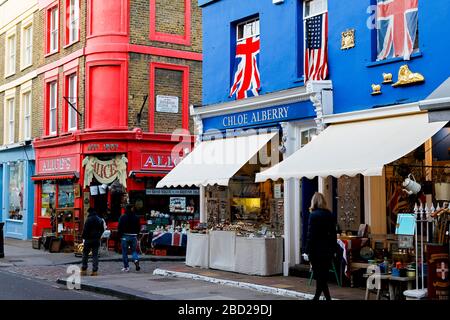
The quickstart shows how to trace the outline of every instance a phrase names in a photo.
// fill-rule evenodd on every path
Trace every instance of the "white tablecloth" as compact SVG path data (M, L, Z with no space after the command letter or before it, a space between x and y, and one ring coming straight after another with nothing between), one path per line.
M236 260L235 271L241 273L253 275L260 275L262 276L278 274L282 274L283 252L283 238L255 238L237 237L236 242Z
M229 231L211 231L210 234L210 251L209 264L210 268L228 271L235 271L236 251L236 237L235 232Z
M188 237L186 253L186 265L194 267L198 267L207 268L209 267L209 234L188 233L187 237Z

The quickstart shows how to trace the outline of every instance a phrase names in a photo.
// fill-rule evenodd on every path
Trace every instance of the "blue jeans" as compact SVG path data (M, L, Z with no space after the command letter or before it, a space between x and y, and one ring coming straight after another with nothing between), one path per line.
M124 266L125 268L129 268L128 255L128 249L130 246L132 254L133 260L134 261L138 261L139 257L137 253L137 237L135 236L124 235L122 238L121 242L122 246L122 254Z

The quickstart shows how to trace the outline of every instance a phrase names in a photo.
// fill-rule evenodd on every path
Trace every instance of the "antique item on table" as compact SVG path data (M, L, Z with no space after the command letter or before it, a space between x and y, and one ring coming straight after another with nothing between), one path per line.
M424 82L425 80L424 76L422 74L418 73L414 73L409 69L408 65L405 65L401 66L398 74L398 78L397 82L392 85L394 87L412 84Z
M381 85L377 84L372 84L371 86L373 91L372 91L371 95L377 95L381 94Z
M382 82L383 84L392 83L393 81L393 77L392 73L384 73L382 74L383 76L383 82Z
M365 246L361 248L360 253L360 257L366 260L370 261L374 256L374 252L371 247L367 246Z
M413 236L405 235L399 235L398 238L398 247L402 249L410 249L414 248L414 240L413 242L414 237Z
M354 29L350 29L343 32L342 31L341 50L344 50L349 49L355 47L355 31Z

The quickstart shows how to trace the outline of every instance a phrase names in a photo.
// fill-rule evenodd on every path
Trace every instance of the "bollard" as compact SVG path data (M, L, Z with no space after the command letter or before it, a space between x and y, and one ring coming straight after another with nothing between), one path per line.
M4 258L4 241L3 232L4 222L0 222L0 258Z

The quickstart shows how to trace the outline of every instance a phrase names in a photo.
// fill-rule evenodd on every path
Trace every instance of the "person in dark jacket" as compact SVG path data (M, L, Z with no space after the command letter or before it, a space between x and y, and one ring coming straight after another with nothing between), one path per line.
M93 208L88 208L88 216L85 222L82 234L82 238L84 239L82 262L81 274L86 276L88 265L88 257L91 250L92 250L93 269L91 275L96 277L98 270L98 254L100 243L100 239L104 231L103 220L98 216L96 212Z
M322 292L327 300L331 300L331 297L327 283L329 271L331 266L332 260L336 252L337 243L336 226L336 217L327 207L326 201L322 193L316 192L312 197L307 238L306 253L311 263L314 276L316 280L316 292L313 300L319 300Z
M140 231L140 222L138 217L136 216L134 208L132 205L127 205L125 210L125 214L121 216L119 220L118 231L118 235L121 240L122 248L123 265L122 272L129 272L128 250L129 246L131 248L132 256L134 263L136 267L136 271L140 271L139 261L139 257L137 253L137 238Z

